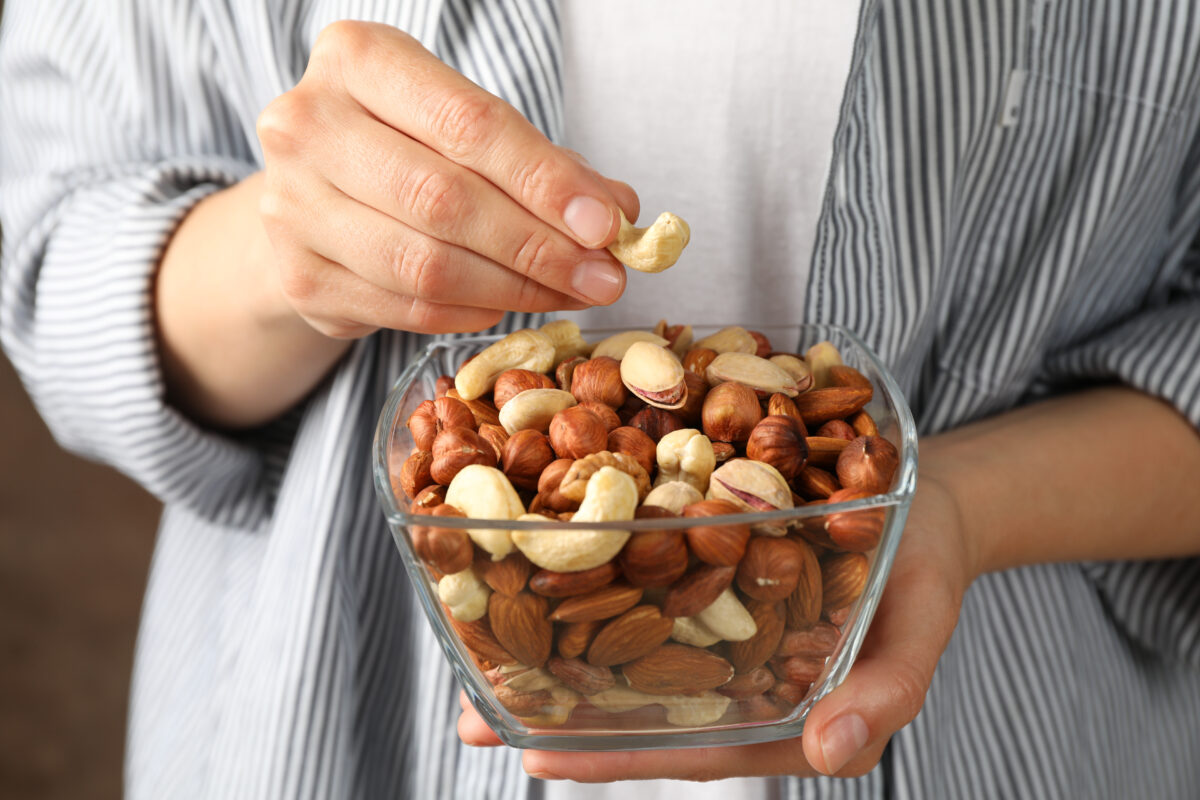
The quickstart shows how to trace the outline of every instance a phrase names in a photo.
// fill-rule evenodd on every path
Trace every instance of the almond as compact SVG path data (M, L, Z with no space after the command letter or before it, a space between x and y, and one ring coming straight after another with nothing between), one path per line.
M562 625L558 635L556 647L560 656L564 658L576 658L585 652L602 625L601 620L577 623L570 623Z
M871 399L873 392L872 388L834 386L834 387L814 389L799 395L793 399L800 415L807 426L818 425L832 419L844 418L862 409Z
M864 410L862 410L846 419L855 432L856 436L879 436L879 430L876 423L869 413Z
M796 685L780 680L772 688L768 696L776 700L782 708L788 711L800 705L808 693L810 685Z
M674 620L663 615L656 606L643 605L633 608L607 623L596 635L587 651L587 662L599 666L610 666L627 662L645 655L661 645L671 634Z
M752 722L765 722L777 720L782 714L776 701L763 694L757 694L738 701L737 708L737 713L743 721Z
M619 615L637 604L643 593L642 588L622 583L603 587L587 594L570 597L562 601L550 616L551 620L558 622L581 622L606 619Z
M688 545L691 551L700 561L717 566L735 566L741 560L750 537L750 525L734 523L722 525L698 524L688 528L686 533ZM742 508L726 500L714 499L691 504L683 509L683 516L699 520L705 517L739 514Z
M823 587L822 582L822 567L811 547L796 541L802 556L796 587L786 599L786 624L789 629L806 629L811 627L819 620L822 608Z
M463 622L455 619L446 609L445 617L466 647L479 658L500 665L513 665L520 662L502 646L493 633L491 626L486 618L470 622Z
M553 698L549 691L544 690L532 691L519 691L504 685L498 685L493 690L498 701L509 711L513 714L520 717L530 717L542 713L543 708L552 702Z
M615 685L615 679L611 669L606 666L593 665L577 658L566 659L555 657L548 660L547 667L565 686L586 696L611 688Z
M746 672L762 665L774 655L784 630L784 611L781 603L773 603L753 601L746 605L756 624L756 630L753 636L744 641L734 641L730 643L728 651L729 659L738 673Z
M799 545L789 538L782 538L759 536L751 539L746 549L745 555L738 567L736 579L741 592L754 599L765 602L773 602L785 599L795 589L804 557Z
M474 565L476 573L496 592L513 597L523 590L533 568L531 563L520 551L514 551L500 561L493 561L487 552L480 550L475 554Z
M822 437L843 439L848 442L856 438L856 434L853 428L846 421L839 419L827 421L812 434L816 437Z
M663 602L663 613L669 617L693 616L708 607L732 582L737 569L732 566L716 566L701 564L687 574L668 589Z
M734 676L731 680L717 689L720 693L735 699L745 699L762 694L770 689L776 681L774 674L765 666L760 666Z
M847 365L834 365L829 368L829 376L831 384L836 387L850 387L872 389L872 385L869 379L856 369Z
M833 653L841 637L841 632L832 624L825 622L819 622L807 630L785 630L773 655L781 657L802 656L813 658L825 658Z
M842 553L826 556L821 562L822 610L840 609L855 601L861 594L865 586L868 570L868 562L866 556L860 553Z
M809 449L807 464L823 468L831 468L835 467L842 452L849 445L849 441L843 438L823 436L808 436L805 441Z
M780 680L798 686L807 686L818 679L824 670L826 659L822 657L792 656L793 657L772 658L769 662L771 669Z
M510 596L495 591L489 598L489 617L496 640L522 664L529 666L542 666L549 656L552 640L552 623L546 618L547 604L545 598L525 592Z
M834 492L841 488L835 475L827 470L808 464L801 471L792 482L793 487L807 500L826 499Z
M734 675L734 668L728 661L709 651L681 644L665 644L649 653L622 666L622 673L635 690L657 695L678 695L714 689L728 682Z
M577 572L559 572L543 569L535 573L529 581L529 588L538 594L548 597L568 597L589 593L610 583L620 574L619 568L612 562L607 562L594 568Z

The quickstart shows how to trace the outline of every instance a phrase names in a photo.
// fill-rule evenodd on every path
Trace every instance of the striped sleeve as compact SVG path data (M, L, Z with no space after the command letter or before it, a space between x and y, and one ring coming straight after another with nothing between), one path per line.
M229 122L214 82L197 65L213 63L199 17L175 2L83 4L37 0L11 0L0 36L0 213L4 234L0 275L0 340L57 441L76 453L117 467L166 502L180 503L213 520L248 527L262 519L266 504L262 449L199 428L164 402L164 388L156 353L152 292L156 265L175 226L197 201L255 169L243 136Z

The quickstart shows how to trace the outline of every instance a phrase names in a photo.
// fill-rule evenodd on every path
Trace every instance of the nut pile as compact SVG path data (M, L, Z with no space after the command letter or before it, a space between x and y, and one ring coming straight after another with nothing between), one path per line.
M507 709L533 727L603 724L595 715L622 715L628 729L667 723L683 726L780 718L801 702L839 644L843 626L866 581L869 552L879 543L885 510L873 508L777 523L715 524L712 517L866 498L889 490L899 455L864 408L874 393L870 382L825 341L800 354L775 352L765 335L735 326L694 342L690 326L659 323L654 332L628 331L590 346L571 321L556 321L538 330L520 330L493 344L438 381L436 400L425 400L406 420L415 449L393 454L392 483L397 496L409 497L413 514L493 520L555 520L575 523L687 518L688 526L640 531L598 529L530 530L412 526L412 546L431 572L449 621Z

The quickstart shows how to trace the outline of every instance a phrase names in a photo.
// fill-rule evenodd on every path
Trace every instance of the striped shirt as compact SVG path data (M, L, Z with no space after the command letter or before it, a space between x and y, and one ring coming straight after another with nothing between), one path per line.
M262 164L253 125L261 107L297 82L316 32L338 18L374 19L405 29L482 86L510 101L553 139L560 135L559 41L553 0L109 0L9 0L0 40L0 217L4 224L0 338L49 425L62 445L128 472L166 502L145 603L132 690L126 786L132 798L527 798L540 794L512 750L464 748L455 736L456 692L377 511L367 467L371 427L390 382L423 343L421 337L388 331L359 342L303 407L261 430L233 438L202 429L165 404L153 337L152 272L173 226L200 198L253 172ZM927 434L1091 382L1122 382L1167 400L1200 427L1200 19L1192 0L870 0L864 3L804 305L797 317L846 325L861 334L894 369ZM920 716L895 736L879 767L858 780L779 780L778 793L787 798L1200 797L1200 559L1140 563L1043 565L984 576L971 587Z

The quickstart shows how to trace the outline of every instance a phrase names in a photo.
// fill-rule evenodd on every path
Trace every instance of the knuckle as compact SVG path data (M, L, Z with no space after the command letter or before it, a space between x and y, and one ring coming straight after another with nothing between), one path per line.
M520 273L537 279L541 275L550 274L551 266L555 259L555 249L552 236L546 230L536 229L525 238L513 259L513 269Z
M270 102L259 115L256 121L256 132L265 153L276 156L294 152L304 140L306 133L310 131L316 119L315 103L305 94L298 90L292 90L281 95Z
M279 270L280 287L286 297L295 307L303 309L312 305L319 292L319 283L311 273L293 264L281 262Z
M540 310L540 306L542 302L542 288L539 284L532 280L527 279L522 282L512 310L517 311L531 311Z
M420 222L435 229L444 229L452 225L466 213L468 202L466 192L462 179L450 173L439 171L431 171L410 184L405 202Z
M373 45L373 35L372 26L368 23L356 20L339 20L329 24L319 32L312 49L313 60L322 61L328 59L339 61L346 59L353 61L361 59Z
M420 300L436 300L444 294L446 288L443 279L445 255L437 245L426 239L420 239L409 243L398 250L394 272L402 291Z
M551 198L556 194L555 187L564 183L567 177L560 163L555 158L547 157L526 162L521 165L513 179L513 184L522 203L528 207L533 208L551 205Z
M915 666L898 664L891 676L893 701L901 713L905 725L913 721L923 706L928 686L928 681Z
M436 110L433 122L433 128L446 154L453 159L465 158L483 149L492 137L492 131L499 121L500 113L499 101L480 90L460 90L448 94Z

